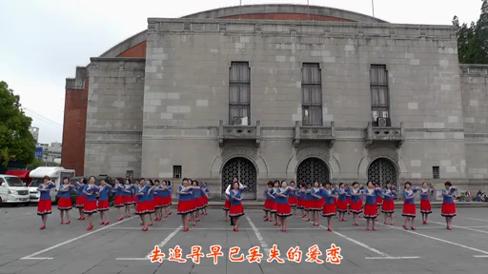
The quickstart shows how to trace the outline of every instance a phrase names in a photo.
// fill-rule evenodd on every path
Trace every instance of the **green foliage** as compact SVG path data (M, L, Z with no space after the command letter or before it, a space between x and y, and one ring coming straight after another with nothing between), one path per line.
M459 19L456 15L453 20L453 24L457 31L459 62L467 64L488 64L488 0L482 0L482 5L480 18L476 23L472 22L469 27L465 22L460 26Z
M9 89L7 83L0 81L0 165L6 167L9 161L22 161L26 163L32 162L34 158L35 146L35 141L29 130L32 122L31 118L26 116L20 107L19 96L14 95L13 91Z

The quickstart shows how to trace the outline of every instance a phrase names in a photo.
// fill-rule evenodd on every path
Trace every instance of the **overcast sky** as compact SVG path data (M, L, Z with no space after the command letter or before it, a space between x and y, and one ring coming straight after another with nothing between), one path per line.
M22 105L26 113L33 118L33 125L40 128L39 142L62 141L62 129L64 105L64 92L65 78L74 76L76 65L88 65L90 57L97 56L124 39L146 28L148 17L159 17L174 18L205 10L228 6L238 5L240 0L179 0L175 1L163 0L55 0L0 0L0 80L6 81L16 94L20 95ZM375 0L375 16L392 23L435 24L450 24L454 15L460 17L461 22L477 21L480 13L481 0ZM332 7L372 15L371 0L310 0L310 4ZM307 4L306 0L301 1L279 0L242 0L243 4L284 3Z

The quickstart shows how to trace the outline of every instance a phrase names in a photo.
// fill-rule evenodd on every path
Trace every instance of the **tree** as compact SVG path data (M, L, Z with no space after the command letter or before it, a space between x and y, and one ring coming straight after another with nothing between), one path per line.
M476 23L472 22L470 26L464 23L460 26L459 19L456 15L453 20L453 25L455 28L457 33L459 61L462 63L471 64L475 63L480 64L488 64L488 0L482 0L482 5L480 18Z
M34 158L35 146L35 141L29 129L32 121L30 117L26 116L21 108L19 100L19 96L15 95L5 82L0 81L0 165L6 167L9 161L22 161L26 163L32 162Z

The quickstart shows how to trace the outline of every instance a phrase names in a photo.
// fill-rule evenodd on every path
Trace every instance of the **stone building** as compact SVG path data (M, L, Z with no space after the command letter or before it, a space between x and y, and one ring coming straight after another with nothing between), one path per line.
M248 186L247 198L260 198L265 182L273 178L307 181L315 180L396 182L429 180L438 186L447 179L465 189L485 188L488 177L488 66L459 65L455 31L451 26L393 24L362 14L324 7L295 5L249 5L212 10L177 18L148 18L148 29L120 43L98 57L91 58L89 66L77 68L76 78L67 80L62 166L76 169L77 174L172 178L191 177L207 181L214 195L219 196L225 184L236 175Z

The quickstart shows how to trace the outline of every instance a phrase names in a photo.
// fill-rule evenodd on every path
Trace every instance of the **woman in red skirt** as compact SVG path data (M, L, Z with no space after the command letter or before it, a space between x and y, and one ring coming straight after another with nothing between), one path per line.
M129 178L127 178L124 183L124 194L125 192L124 198L125 212L125 216L128 218L131 214L130 210L131 206L135 204L135 193L137 188L135 184L135 179L134 182Z
M407 181L404 185L404 194L403 192L404 201L402 213L402 216L404 216L404 223L403 228L407 230L408 228L408 224L410 224L410 228L415 231L414 219L415 221L416 213L416 207L414 201L416 194L418 190L417 188L412 188L412 187L411 183Z
M78 208L79 213L79 217L78 220L85 220L85 217L83 211L85 200L86 198L84 194L83 195L83 191L87 184L86 179L83 178L82 177L81 182L75 182L75 188L77 196L76 195L75 203L75 207Z
M367 231L375 231L375 219L377 218L378 212L377 197L382 195L382 191L377 185L370 181L367 183L367 187L368 188L363 191L365 196L364 217L367 221Z
M289 194L291 190L292 189L288 186L286 181L282 181L280 187L275 195L276 199L275 198L277 211L276 213L279 219L282 233L287 231L287 225L286 221L287 217L288 217L292 215L291 211L291 207L289 203Z
M420 190L420 209L422 216L422 222L424 225L427 224L428 220L428 215L432 213L432 209L430 201L434 193L434 191L432 187L427 182L423 182L422 184L422 188Z
M149 222L147 222L145 217L152 212L152 202L149 194L151 186L147 183L145 179L142 178L138 180L138 184L136 188L135 199L136 204L135 205L135 214L139 215L140 219L141 219L142 231L148 231Z
M350 205L350 211L352 212L353 216L353 224L354 226L358 226L357 218L359 214L361 214L363 210L363 204L362 193L358 182L353 182L352 187L350 191L351 200Z
M382 208L383 201L383 197L381 195L377 195L376 200L377 198L377 204L378 208ZM375 188L380 190L381 192L381 185L378 183L374 183L374 186Z
M452 230L452 220L456 215L456 209L455 198L457 194L457 190L454 186L453 188L452 184L448 181L444 183L445 187L445 188L442 193L443 199L443 201L441 209L441 214L446 220L446 227L448 230Z
M394 201L395 200L397 196L396 191L392 186L390 182L386 182L386 186L383 190L383 200L382 211L384 214L384 224L387 225L393 225L393 214L395 210L395 206Z
M230 203L231 203L229 211L229 217L231 218L231 222L233 225L233 231L236 232L238 231L238 221L239 217L244 215L244 209L242 203L242 190L241 190L244 186L242 185L238 182L234 182L231 189L229 193L230 199Z
M40 194L39 203L38 201L37 209L37 213L40 217L41 215L42 224L40 228L43 231L46 227L47 219L47 215L52 213L51 197L50 193L51 189L55 188L55 184L52 182L48 176L44 176L42 184L39 185L38 190Z
M295 181L291 181L289 187L290 187L290 191L288 200L290 205L292 209L292 215L295 215L296 213L296 209L298 204L297 191Z
M189 220L188 216L193 210L192 200L193 196L192 191L192 187L190 184L189 179L185 178L182 180L182 184L178 187L178 197L177 214L181 216L182 220L183 227L183 231L185 232L189 231Z
M57 204L58 210L60 210L61 224L70 224L70 219L69 212L72 208L72 204L71 193L73 189L73 185L70 184L69 179L68 177L64 177L63 180L62 184L59 189L56 196L58 197ZM64 222L64 218L66 215L66 222Z
M86 198L83 210L84 214L87 215L88 224L87 229L89 231L93 229L92 214L96 213L98 209L97 206L97 197L99 189L95 184L96 180L94 176L91 176L88 181L88 183L83 192Z
M230 207L230 196L231 185L236 182L238 182L238 179L235 177L234 176L232 183L227 186L224 192L225 196L225 200L223 210L224 210L225 220L227 223L229 220L228 215Z
M272 181L268 181L267 185L267 189L264 191L264 195L265 201L263 206L264 216L264 221L269 221L271 218L271 212L273 205L274 195L272 194L273 190L273 185Z
M322 211L322 216L327 218L327 229L328 231L332 232L332 217L336 215L337 208L336 206L337 190L336 190L332 188L332 184L329 182L323 183L323 188L321 191L321 196L323 197L324 203Z
M100 225L108 225L110 222L107 220L106 215L106 211L108 211L110 206L109 203L110 194L112 191L112 186L108 184L107 183L105 179L101 179L100 181L99 192L99 196L97 204L98 211L100 215L100 219L101 219Z
M341 223L345 221L345 215L348 209L347 198L347 190L344 183L340 183L337 192L338 195L336 204L338 215L338 219Z
M170 214L171 216L171 212L169 208L172 204L172 187L169 183L169 181L163 180L161 186L162 191L160 195L161 195L161 201L163 209L163 218L165 218L166 219Z
M114 188L113 186L112 191L114 194L114 205L117 209L119 214L118 222L124 219L124 213L122 209L125 205L124 203L124 199L125 195L124 186L121 184L122 180L118 178L115 179Z
M310 207L310 211L312 214L312 220L313 226L319 226L320 219L319 216L319 212L321 212L323 208L324 200L320 194L321 193L321 189L320 185L318 181L315 181L312 188L311 193Z

